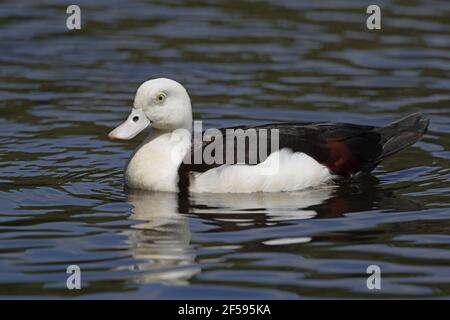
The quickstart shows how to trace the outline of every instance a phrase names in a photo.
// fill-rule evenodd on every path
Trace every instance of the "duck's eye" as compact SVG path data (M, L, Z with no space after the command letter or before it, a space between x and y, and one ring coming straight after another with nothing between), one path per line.
M166 100L166 94L162 92L160 93L156 96L156 101L157 103L161 103L164 102L165 98Z
M139 117L138 116L134 116L132 119L133 122L137 122L139 119Z

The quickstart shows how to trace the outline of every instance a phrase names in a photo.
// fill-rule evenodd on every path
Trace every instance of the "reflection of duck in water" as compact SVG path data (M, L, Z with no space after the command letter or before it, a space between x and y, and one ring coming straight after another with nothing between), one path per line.
M131 230L126 231L130 244L130 248L133 258L139 261L132 269L144 273L138 280L144 282L169 282L173 284L184 284L192 277L202 271L190 246L191 236L188 217L184 213L194 214L204 219L218 223L227 231L227 223L231 223L238 228L257 227L262 219L273 225L280 221L313 218L317 213L313 210L304 210L304 208L319 204L326 200L332 192L332 188L324 188L285 193L223 194L200 194L195 197L188 199L183 194L129 190L128 195L128 201L134 206L130 219L139 221ZM218 245L214 250L220 250L222 246Z
M290 220L309 219L339 218L347 213L368 211L373 209L403 211L419 210L421 205L407 198L397 195L395 191L381 187L377 178L373 176L367 176L360 179L344 182L337 185L315 188L292 192L276 193L228 194L192 194L189 198L180 194L178 200L185 205L179 207L185 212L196 214L222 222L221 227L228 228L241 228L253 226L268 226ZM237 222L231 227L229 222Z
M130 246L133 257L140 261L133 269L146 272L138 280L144 282L160 281L180 284L184 283L194 275L202 270L196 265L194 253L190 249L191 236L188 219L177 211L177 195L173 193L159 192L141 192L132 190L128 194L128 201L134 206L130 219L142 221L132 226L135 230L126 232L130 242Z
M339 217L347 213L356 212L360 212L372 210L394 210L398 212L420 210L422 205L398 194L393 190L380 186L379 180L374 176L369 175L355 180L341 182L330 197L320 204L311 207L310 209L316 211L319 218L332 218Z
M341 183L338 187L302 190L301 192L237 194L234 198L232 194L195 194L191 196L192 202L189 212L196 214L203 219L209 219L216 227L209 230L218 232L229 231L251 230L250 234L244 233L237 233L242 241L250 241L247 239L263 239L261 240L251 241L251 247L266 250L266 245L283 245L319 241L333 241L337 239L344 240L347 236L343 233L329 234L325 235L309 229L310 226L317 226L316 230L324 230L322 226L327 226L326 229L333 229L333 220L340 218L340 222L336 221L336 226L342 226L346 219L345 215L354 212L364 212L376 210L380 213L392 211L398 212L420 210L421 205L407 197L403 197L394 190L382 187L379 183L378 179L372 176L368 176L361 179ZM295 228L284 229L280 232L277 228L294 224ZM314 219L314 221L298 221L303 219ZM271 232L268 228L272 227L277 231ZM369 235L362 233L361 238ZM258 232L259 228L266 231ZM270 237L274 233L278 236Z
M139 261L133 269L144 273L138 279L143 282L168 282L172 284L185 284L194 276L202 271L198 263L208 263L194 254L190 244L191 236L188 213L191 216L197 216L202 222L202 229L206 224L208 229L203 229L202 234L249 229L267 228L290 224L303 219L327 219L338 218L349 212L365 211L376 208L382 210L393 209L397 211L419 209L420 205L398 196L392 191L381 188L376 178L372 177L350 184L344 184L338 187L331 186L286 193L217 194L194 194L189 197L184 194L130 190L128 194L129 201L134 207L130 218L139 222L126 232L129 239L132 257ZM304 236L305 230L301 231L300 237L279 238L253 243L252 246L261 246L261 250L267 245L314 241L315 235ZM222 249L227 253L230 249L230 243L225 244L219 242L213 244L216 252ZM231 250L240 250L238 246ZM238 240L232 242L238 244Z
M244 219L256 214L263 215L269 220L274 221L305 219L314 218L318 214L313 210L309 210L308 208L322 203L329 198L333 191L333 185L320 188L312 188L300 191L273 193L266 193L262 192L258 193L244 194L217 193L213 194L207 193L200 193L191 195L190 200L191 203L189 212L199 214L206 215L206 214L227 216L231 219L232 215L242 215L243 220Z

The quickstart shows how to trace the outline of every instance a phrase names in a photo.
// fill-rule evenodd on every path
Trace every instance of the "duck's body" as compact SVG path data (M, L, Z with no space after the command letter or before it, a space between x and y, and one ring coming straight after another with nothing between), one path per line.
M247 164L228 164L218 165L201 163L195 164L184 163L185 155L190 153L193 148L190 136L181 132L169 133L156 132L151 134L137 150L128 163L125 172L125 179L128 187L147 190L175 192L181 191L223 193L229 192L244 193L264 191L268 192L291 191L319 185L330 181L332 175L326 166L322 165L306 154L301 152L295 152L287 148L271 153L267 159L255 165ZM277 171L271 174L270 168L274 168Z
M192 138L192 113L189 97L183 87L176 82L168 79L156 79L144 83L137 92L133 112L125 123L110 133L110 137L125 139L134 137L139 131L151 124L155 128L137 149L128 163L125 172L125 179L128 187L139 189L175 192L213 192L217 193L234 192L239 193L293 191L328 183L338 176L350 177L360 173L369 172L385 158L418 141L427 129L428 121L419 114L414 114L382 128L340 123L292 123L272 124L250 127L223 128L216 132L214 139L199 142ZM256 143L240 145L236 141L244 137L249 130L256 134ZM214 162L203 156L213 149ZM267 152L260 152L263 146L267 146ZM217 150L224 150L218 155ZM277 144L273 144L275 137Z

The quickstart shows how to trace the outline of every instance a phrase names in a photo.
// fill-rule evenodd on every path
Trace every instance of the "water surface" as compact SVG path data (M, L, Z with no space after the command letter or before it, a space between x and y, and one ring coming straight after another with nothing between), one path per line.
M77 2L82 11L82 30L66 30L66 3L58 1L7 1L0 3L0 261L0 298L40 297L45 298L256 298L267 299L387 297L450 297L450 223L449 202L450 180L450 3L446 1L378 1L382 9L382 31L368 31L365 26L367 1L139 1ZM421 142L384 162L368 177L330 187L289 193L242 195L195 195L188 201L170 193L124 192L122 168L143 136L126 143L109 142L105 135L128 115L137 86L146 79L162 76L176 79L187 87L192 99L195 119L203 119L205 128L279 121L340 121L374 125L382 125L419 110L431 119L430 130ZM82 290L67 290L65 269L74 263L82 269ZM371 291L366 288L367 266L379 265L382 272L382 290Z

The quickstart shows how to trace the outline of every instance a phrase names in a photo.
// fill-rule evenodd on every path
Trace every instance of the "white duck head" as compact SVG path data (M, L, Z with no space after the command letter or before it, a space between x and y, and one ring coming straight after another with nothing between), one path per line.
M190 98L185 88L179 83L173 80L165 78L158 78L144 82L138 89L136 93L132 110L126 121L109 133L109 138L114 139L128 140L133 138L140 132L149 127L162 131L170 132L179 129L183 129L192 130L192 112Z

